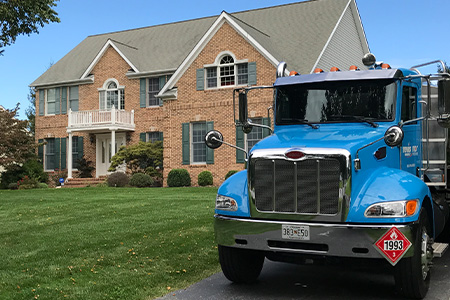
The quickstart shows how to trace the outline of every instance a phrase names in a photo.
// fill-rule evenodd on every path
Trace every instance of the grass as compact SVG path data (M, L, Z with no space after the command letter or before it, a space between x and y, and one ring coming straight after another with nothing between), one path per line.
M216 188L83 188L79 189L55 189L0 191L0 299L153 299L174 290L184 288L218 271L219 267L212 225Z

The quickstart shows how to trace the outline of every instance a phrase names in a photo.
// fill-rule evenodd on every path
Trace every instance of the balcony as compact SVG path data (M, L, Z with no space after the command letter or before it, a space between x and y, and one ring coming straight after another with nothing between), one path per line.
M67 131L91 131L118 130L133 131L135 130L134 115L134 110L128 111L115 109L114 107L110 110L100 110L78 111L69 110L68 117L68 124Z

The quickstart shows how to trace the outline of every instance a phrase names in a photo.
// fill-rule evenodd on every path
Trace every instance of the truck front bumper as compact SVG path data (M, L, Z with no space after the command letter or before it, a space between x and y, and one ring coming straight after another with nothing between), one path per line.
M376 248L375 244L394 224L339 224L317 223L254 219L231 217L215 214L215 227L216 241L219 245L240 248L265 251L343 257L382 258L380 251ZM282 238L282 225L309 226L310 240L295 240ZM401 231L410 242L414 241L414 237L417 230L417 223L409 223L407 224L396 224L395 227ZM414 254L414 243L403 256L408 258Z

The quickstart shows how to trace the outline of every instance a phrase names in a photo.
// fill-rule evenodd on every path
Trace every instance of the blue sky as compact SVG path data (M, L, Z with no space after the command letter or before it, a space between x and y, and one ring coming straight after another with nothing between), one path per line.
M14 45L5 48L4 56L0 56L0 105L12 109L20 101L21 106L19 118L25 118L25 110L29 105L27 98L29 91L28 85L46 71L51 64L56 62L89 35L111 32L217 15L224 11L233 12L297 2L286 0L234 0L222 1L200 0L191 1L181 0L151 1L143 0L61 0L55 8L62 22L47 25L40 29L40 33L29 36L19 36ZM450 63L450 36L444 34L450 29L450 19L448 15L450 8L450 1L446 0L356 0L370 49L376 55L377 59L389 63L394 67L410 67L420 63L441 59ZM355 58L356 63L360 63L360 58ZM434 66L429 72L436 71Z

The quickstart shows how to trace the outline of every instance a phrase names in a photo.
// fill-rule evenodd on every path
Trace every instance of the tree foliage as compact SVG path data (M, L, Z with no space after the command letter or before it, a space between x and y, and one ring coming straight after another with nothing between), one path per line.
M34 136L35 134L35 117L36 109L35 111L36 99L36 92L34 88L30 88L30 91L28 96L28 100L30 104L30 106L26 109L25 113L27 117L28 121L28 129L31 135Z
M441 65L442 64L438 64L438 73L450 73L450 69L446 62L444 60L445 69L444 71Z
M57 0L0 0L0 48L13 44L19 35L29 35L32 33L39 33L38 29L51 22L60 22L58 15L53 9L56 5ZM0 53L4 51L1 49Z
M19 109L19 105L18 103L14 109L8 109L0 110L0 165L6 168L13 164L20 164L25 162L29 158L33 156L35 151L35 146L33 138L29 133L27 129L28 121L16 119L17 113Z

